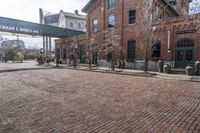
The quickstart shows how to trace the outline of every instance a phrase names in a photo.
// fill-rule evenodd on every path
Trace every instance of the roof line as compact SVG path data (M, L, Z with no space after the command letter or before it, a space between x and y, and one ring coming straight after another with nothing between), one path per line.
M85 13L86 13L86 9L92 4L94 4L92 3L96 0L90 0L84 7L81 11Z
M87 8L89 8L91 4L93 4L95 0L90 0L84 7L81 11L85 13L86 13ZM178 16L179 16L179 13L169 4L166 0L162 0L164 3L165 4Z

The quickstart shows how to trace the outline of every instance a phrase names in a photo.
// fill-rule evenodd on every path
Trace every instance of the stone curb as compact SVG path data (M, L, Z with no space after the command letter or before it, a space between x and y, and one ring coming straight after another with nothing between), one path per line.
M142 72L131 72L115 71L114 72L109 70L91 69L93 70L85 69L81 69L81 67L73 68L74 67L62 66L57 66L59 67L53 66L42 66L44 67L36 68L26 68L14 69L0 70L0 73L10 72L19 71L37 70L50 69L56 69L54 68L60 69L64 69L77 70L82 71L95 72L102 73L115 74L131 76L149 77L156 78L172 80L186 81L193 82L200 82L200 76L199 79L196 79L191 76L188 77L188 79L182 78L182 79L180 78L167 76L155 73L148 73L146 74Z
M104 70L106 71L102 70L94 69L93 70L85 69L78 68L78 67L76 68L64 66L58 66L60 67L55 67L53 68L63 69L78 70L82 71L97 72L102 73L117 74L121 75L136 76L147 77L158 78L163 79L174 80L183 81L196 82L200 82L200 78L198 79L192 79L192 77L188 77L188 79L183 79L175 77L166 76L157 74L158 73L154 73L150 74L150 73L146 75L143 73L138 72L138 73L125 72L119 71L121 72L116 71L114 72L107 70L109 71Z

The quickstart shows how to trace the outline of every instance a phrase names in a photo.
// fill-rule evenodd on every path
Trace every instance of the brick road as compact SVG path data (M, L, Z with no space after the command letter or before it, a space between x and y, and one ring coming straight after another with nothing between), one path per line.
M4 73L0 73L0 133L97 133L170 133L196 133L200 132L200 83L185 82L152 78L136 77L131 76L108 74L60 69L53 69L51 70L39 70L23 71Z

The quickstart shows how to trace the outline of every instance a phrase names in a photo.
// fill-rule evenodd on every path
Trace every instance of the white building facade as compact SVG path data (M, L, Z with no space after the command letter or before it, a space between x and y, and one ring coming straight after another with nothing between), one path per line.
M80 31L86 31L86 16L84 15L79 14L77 9L75 12L76 13L72 13L64 12L61 10L59 14L58 28L59 27L75 30Z

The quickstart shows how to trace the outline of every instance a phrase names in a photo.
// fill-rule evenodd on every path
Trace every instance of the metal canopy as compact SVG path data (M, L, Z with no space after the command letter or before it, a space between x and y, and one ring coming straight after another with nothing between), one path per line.
M24 34L40 36L44 36L53 37L64 38L79 35L83 34L86 32L77 31L69 29L56 27L47 25L39 24L31 22L30 22L14 19L2 17L0 17L0 31L15 33Z

